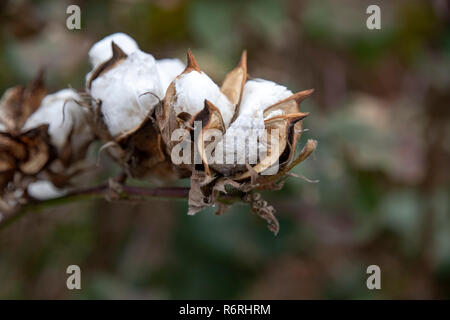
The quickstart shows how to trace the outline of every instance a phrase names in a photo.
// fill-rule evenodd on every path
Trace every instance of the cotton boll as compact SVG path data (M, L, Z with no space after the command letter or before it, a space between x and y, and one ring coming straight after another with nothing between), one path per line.
M160 79L162 90L164 94L171 83L178 75L182 73L186 66L178 59L162 59L160 60L156 60L156 65L157 69Z
M249 152L255 150L258 146L257 139L262 139L264 133L264 120L263 113L266 108L292 95L292 92L285 87L277 84L274 82L261 79L256 79L247 81L244 87L242 98L237 117L227 130L224 137L224 141L218 143L217 148L223 148L225 157L232 158L237 155L249 154ZM228 139L230 140L237 136L236 144L224 143ZM273 112L273 116L283 114L277 110Z
M140 51L132 52L122 63L93 80L90 93L94 99L101 101L101 110L104 121L112 137L116 138L132 132L138 128L157 104L158 100L154 95L162 99L163 93L155 61L152 55L144 53Z
M113 42L119 46L127 55L140 50L135 40L129 36L123 33L116 33L106 37L94 44L91 48L89 52L89 60L93 68L95 68L100 64L108 60L112 57L111 42Z
M43 124L49 124L48 131L53 145L60 151L64 148L69 141L69 136L72 131L72 147L74 152L77 152L81 146L92 139L93 135L87 122L87 110L82 107L75 102L81 99L73 89L65 89L52 94L48 95L42 100L40 108L30 116L24 126L23 132Z
M182 75L174 81L176 92L176 102L174 106L174 109L176 113L186 112L194 115L204 108L205 100L208 100L220 110L225 126L228 126L233 116L233 111L234 109L231 103L220 90L220 89L204 72L192 71Z
M36 199L41 200L46 200L54 198L59 197L65 194L66 190L56 188L51 182L44 180L38 180L40 181L33 182L28 185L27 191L30 196Z

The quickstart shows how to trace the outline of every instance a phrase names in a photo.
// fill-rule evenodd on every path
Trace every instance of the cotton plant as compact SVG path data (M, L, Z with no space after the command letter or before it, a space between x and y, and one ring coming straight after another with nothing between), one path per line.
M87 148L94 138L94 134L87 122L88 111L80 106L81 98L73 89L66 89L47 95L43 80L43 72L36 79L26 86L18 86L8 89L3 95L0 101L0 178L1 209L6 210L10 209L19 201L24 201L23 197L27 196L27 189L36 182L42 181L55 189L62 188L68 185L71 177L80 172L76 167L76 163L84 160ZM34 192L35 198L48 198L44 193Z
M223 199L233 197L249 203L252 210L268 221L270 230L278 233L278 223L274 215L275 209L261 198L256 190L272 190L281 188L293 167L303 161L316 149L317 141L309 139L298 154L296 147L303 131L303 121L309 114L300 110L300 102L312 94L313 89L294 93L284 86L265 79L249 79L247 72L247 55L245 50L238 65L228 73L220 86L201 70L192 52L188 49L186 65L178 59L171 58L158 60L148 53L141 50L135 40L123 33L117 33L106 37L93 45L87 55L93 69L87 74L84 90L66 89L47 95L40 78L27 86L8 89L0 103L0 194L2 207L11 206L8 201L16 196L26 202L26 196L33 199L49 199L69 192L71 178L80 172L78 164L86 160L86 151L93 140L104 142L99 152L105 150L124 169L120 179L110 179L107 185L119 198L127 177L146 179L155 177L168 183L175 179L190 178L189 201L189 215L208 207L218 205L220 214L229 206Z

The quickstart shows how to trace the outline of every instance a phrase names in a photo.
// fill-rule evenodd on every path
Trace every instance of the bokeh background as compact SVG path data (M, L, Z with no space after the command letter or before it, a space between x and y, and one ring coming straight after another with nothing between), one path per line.
M30 214L0 233L0 298L112 299L125 298L163 299L228 298L295 299L450 298L450 178L450 4L447 0L425 1L412 0L384 1L375 0L295 1L291 0L229 1L185 0L155 1L124 0L120 1L13 1L0 1L0 92L11 86L29 81L43 65L47 68L46 80L51 92L69 86L79 89L84 88L84 76L89 70L87 52L92 44L108 34L121 31L134 37L142 49L158 58L178 57L184 61L187 48L192 48L202 69L219 82L237 62L243 49L248 49L248 74L285 84L293 91L316 88L314 95L302 104L303 111L312 112L304 123L308 130L299 142L302 146L308 137L319 140L318 151L293 171L320 183L310 183L302 179L290 178L283 190L264 195L277 209L282 229L276 238L267 230L265 222L252 214L247 205L236 205L224 215L216 216L213 210L206 210L192 217L186 215L188 201L166 201L157 199L139 203L112 203L102 200L69 204ZM66 266L78 264L82 271L82 291L69 291L66 287ZM85 184L99 183L118 170L113 164L103 158L101 168L85 176ZM81 7L82 30L69 31L65 25L66 9L70 3ZM366 8L370 3L381 6L382 30L368 30ZM381 267L382 290L368 290L366 268L373 263ZM140 184L159 185L151 180Z

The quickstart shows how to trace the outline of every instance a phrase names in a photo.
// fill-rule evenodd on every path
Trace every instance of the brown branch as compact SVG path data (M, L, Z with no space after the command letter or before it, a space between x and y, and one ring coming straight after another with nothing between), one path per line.
M132 186L120 185L117 191L113 189L110 184L103 184L93 187L85 188L74 190L60 197L44 200L32 199L26 204L5 216L0 222L0 231L13 223L25 215L30 212L39 212L46 208L57 206L73 202L85 200L107 198L115 200L140 200L149 198L184 199L188 198L189 192L189 188L181 187L169 187L153 188ZM239 199L225 194L220 198L225 202L233 202Z

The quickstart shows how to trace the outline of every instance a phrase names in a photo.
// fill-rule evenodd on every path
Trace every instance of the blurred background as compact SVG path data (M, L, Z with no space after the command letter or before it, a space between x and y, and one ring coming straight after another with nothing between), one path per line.
M187 217L187 201L152 200L140 203L112 203L102 200L69 204L30 214L0 233L0 298L113 299L123 298L166 299L254 299L345 299L450 298L450 15L449 1L388 0L303 1L285 0L235 1L180 0L158 1L28 1L14 0L0 2L0 91L33 78L39 67L45 66L47 84L51 92L65 87L84 88L84 75L89 71L87 52L93 43L114 32L124 32L134 37L142 49L158 58L178 57L184 61L187 48L192 48L201 68L219 83L239 59L242 49L248 49L249 76L269 79L285 85L293 91L315 88L315 94L301 105L312 114L304 122L308 130L300 140L301 147L309 137L317 139L320 145L314 155L293 171L320 183L291 178L282 190L264 195L275 206L281 226L280 234L274 238L263 220L255 216L246 205L236 205L223 215L217 217L212 209ZM82 291L66 289L66 267L73 264L80 265L82 272ZM104 181L118 169L104 158L102 168L85 178L90 185ZM81 7L81 30L67 30L66 9L70 3ZM372 3L381 7L381 30L368 30L366 9ZM368 290L366 268L373 263L381 268L381 290Z

